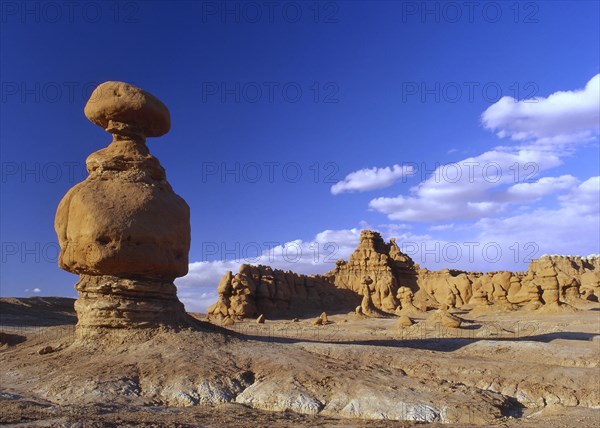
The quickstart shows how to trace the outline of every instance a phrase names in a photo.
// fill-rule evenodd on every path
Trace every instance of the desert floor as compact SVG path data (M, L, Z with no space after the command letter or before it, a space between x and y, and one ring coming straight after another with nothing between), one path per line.
M600 304L584 302L577 311L554 313L503 311L476 314L456 311L465 321L461 329L450 329L427 323L425 313L412 327L398 328L395 318L366 319L350 314L329 314L329 325L313 326L313 318L296 320L268 320L262 325L248 319L225 328L199 322L199 328L177 332L157 331L152 337L132 340L126 333L82 341L75 339L75 318L72 299L43 297L26 299L0 298L1 332L0 422L5 426L42 427L192 427L196 426L277 427L297 426L334 427L484 426L515 427L600 427ZM414 403L431 402L431 409L445 409L443 413L416 413ZM231 392L232 402L218 404L219 398ZM199 393L197 384L207 385L209 392ZM389 420L405 416L404 411L413 421ZM206 321L202 314L192 314L197 320Z

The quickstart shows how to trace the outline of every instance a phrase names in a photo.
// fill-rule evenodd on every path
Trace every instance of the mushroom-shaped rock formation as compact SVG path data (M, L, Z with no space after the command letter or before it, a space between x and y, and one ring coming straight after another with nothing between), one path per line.
M55 221L55 227L60 246L59 265L62 269L81 275L76 287L80 296L75 306L78 317L78 334L82 335L96 328L138 328L180 324L188 319L183 306L177 297L174 279L187 274L190 239L189 208L185 201L173 191L158 160L149 153L144 137L158 136L168 132L170 125L169 111L159 100L143 90L122 82L105 82L95 89L85 108L85 114L92 122L106 129L114 137L110 145L90 155L86 161L89 177L69 190L58 206Z
M407 287L398 287L397 298L400 303L396 310L396 315L417 315L422 312L421 310L414 305L413 300L413 293L411 289Z

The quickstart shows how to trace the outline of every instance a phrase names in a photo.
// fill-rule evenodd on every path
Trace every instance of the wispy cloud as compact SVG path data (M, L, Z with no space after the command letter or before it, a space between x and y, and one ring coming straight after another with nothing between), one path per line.
M344 193L357 192L362 192L389 187L401 178L409 176L413 174L413 167L411 166L394 164L392 167L377 168L377 167L363 169L349 173L344 179L332 186L330 190L333 195Z
M432 231L440 231L453 229L455 225L453 224L440 224L442 225L437 225L429 227L429 230Z
M557 177L545 177L541 178L535 182L525 182L515 184L508 188L504 196L505 196L507 200L514 202L535 200L547 195L554 194L566 190L572 189L579 184L579 180L575 177L571 175L564 175Z

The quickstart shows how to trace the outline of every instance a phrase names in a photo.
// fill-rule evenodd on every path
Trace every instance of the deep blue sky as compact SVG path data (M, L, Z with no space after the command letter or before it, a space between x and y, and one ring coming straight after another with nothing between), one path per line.
M599 6L598 1L482 2L470 18L466 7L459 10L463 17L453 23L456 11L443 2L427 2L433 12L422 16L421 2L319 2L319 22L315 22L314 2L283 3L276 7L271 23L266 5L258 3L263 18L251 23L256 10L239 2L228 2L228 8L240 8L240 17L206 13L223 7L222 2L119 2L118 16L113 2L94 2L95 9L74 8L72 16L66 2L55 2L56 11L43 2L26 2L30 13L24 14L22 2L2 2L0 67L2 88L0 127L2 174L1 227L2 252L1 295L31 295L32 288L41 288L41 294L72 295L76 277L58 270L55 260L56 237L53 228L55 209L66 190L86 176L81 172L87 155L107 145L111 136L85 119L82 108L95 85L107 80L121 80L140 86L160 98L171 109L172 129L166 136L148 141L151 152L160 159L176 192L185 198L192 211L192 245L189 261L219 260L203 251L207 242L226 243L309 241L323 230L341 230L394 223L416 235L448 240L467 239L447 226L443 236L427 228L441 224L472 224L477 218L419 222L389 220L383 212L369 208L369 200L408 194L421 178L402 180L379 190L332 195L330 185L356 170L412 162L429 167L480 155L498 145L515 144L510 138L499 139L492 130L482 126L480 115L504 94L519 99L581 89L600 71ZM593 141L577 145L548 176L573 175L580 183L598 174L598 145ZM203 169L224 163L229 167L261 164L263 176L257 183L237 182L232 175L203 177ZM503 219L530 209L557 207L557 198L514 205L494 218ZM556 253L596 251L599 237L594 229L580 247L556 247ZM233 95L210 94L207 89L240 85L239 104ZM298 165L303 175L296 184L283 177L282 165L293 163L287 171L293 176ZM273 183L268 182L266 162L277 162ZM273 102L269 100L268 85L276 85ZM70 180L67 163L73 164L77 174ZM252 103L256 87L262 88L262 97ZM298 22L292 22L297 5L302 14ZM291 102L298 87L303 91L297 102ZM422 85L435 93L421 94ZM467 85L476 85L470 98ZM502 15L494 23L498 5ZM281 92L287 84L289 99ZM457 97L455 87L464 88ZM315 167L321 172L315 181Z

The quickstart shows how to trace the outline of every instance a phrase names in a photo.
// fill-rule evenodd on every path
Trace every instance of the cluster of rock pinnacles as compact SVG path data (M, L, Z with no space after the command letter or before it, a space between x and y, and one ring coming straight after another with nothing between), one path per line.
M151 155L146 144L146 137L159 137L170 130L170 114L165 105L151 94L127 83L110 81L97 86L84 109L87 119L112 134L112 142L105 148L91 154L85 162L89 176L68 191L58 206L55 221L55 228L60 245L59 266L63 269L81 276L76 285L79 297L75 305L78 318L77 330L79 334L105 328L132 328L182 324L187 318L183 304L177 299L174 279L187 274L190 231L189 208L185 201L173 191L158 160Z
M438 309L442 314L453 308L478 311L519 309L551 311L560 310L573 310L574 306L586 300L597 301L600 290L600 257L544 256L533 260L526 272L499 271L486 273L451 270L430 271L420 267L407 255L402 252L393 238L387 244L377 231L363 230L357 247L347 260L338 260L334 269L323 275L301 275L264 266L241 265L238 273L226 272L218 287L219 299L208 311L209 316L217 319L254 317L261 313L267 316L286 317L325 310L355 310L357 315L370 317L391 316L419 316L432 309Z

